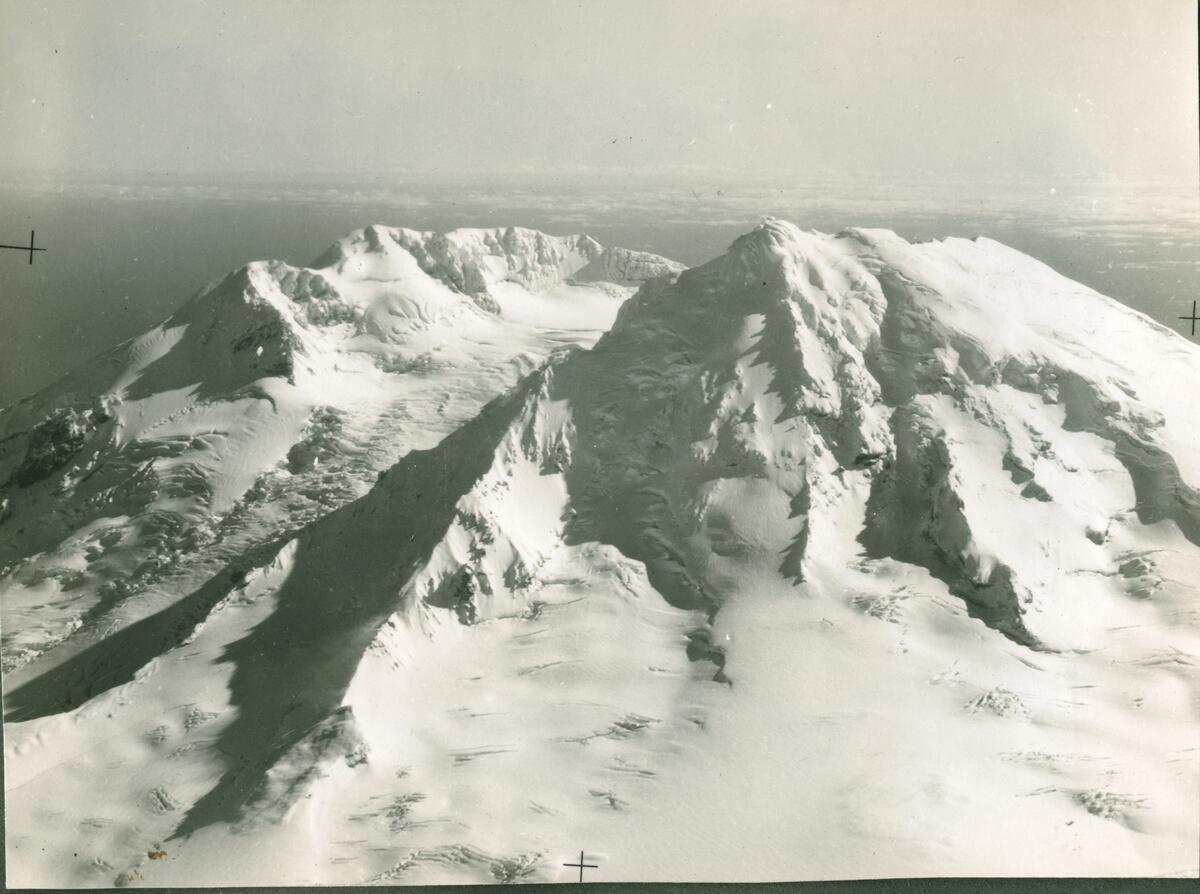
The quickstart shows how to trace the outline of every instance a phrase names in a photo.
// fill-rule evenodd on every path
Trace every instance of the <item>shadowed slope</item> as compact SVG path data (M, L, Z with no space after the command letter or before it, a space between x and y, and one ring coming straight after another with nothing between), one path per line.
M174 836L183 836L213 822L235 822L246 799L253 797L273 764L337 710L363 653L383 622L398 609L402 589L431 553L453 520L457 500L491 464L495 448L495 428L506 424L524 396L522 388L490 404L481 415L430 451L414 451L385 474L371 493L327 517L299 536L294 559L274 598L276 605L270 616L227 650L220 660L234 664L230 697L238 716L222 731L217 746L230 764L218 784L190 809Z

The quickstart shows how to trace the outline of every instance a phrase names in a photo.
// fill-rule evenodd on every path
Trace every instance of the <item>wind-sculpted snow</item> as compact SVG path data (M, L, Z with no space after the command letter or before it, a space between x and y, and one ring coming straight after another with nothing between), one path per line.
M121 630L100 632L89 616L76 649L6 676L10 867L66 883L555 881L580 840L603 858L607 880L775 879L899 874L1195 874L1197 677L1198 434L1188 397L1200 384L1200 352L1182 337L988 239L910 244L886 230L818 234L769 219L709 264L681 272L665 260L514 229L434 235L372 226L338 243L314 270L254 268L234 288L256 290L239 322L253 345L270 339L269 319L285 321L294 390L337 373L351 346L372 350L369 377L417 378L419 390L349 404L318 388L273 462L213 526L206 575L192 582L145 571L161 596ZM475 322L548 316L602 272L596 303L631 278L647 278L600 339L541 337L484 398L477 353L447 347ZM37 468L77 464L121 427L79 403L37 439ZM96 566L126 541L145 541L108 520L88 534ZM32 831L100 861L72 866L28 848ZM264 388L235 350L221 388ZM157 543L187 541L159 518Z

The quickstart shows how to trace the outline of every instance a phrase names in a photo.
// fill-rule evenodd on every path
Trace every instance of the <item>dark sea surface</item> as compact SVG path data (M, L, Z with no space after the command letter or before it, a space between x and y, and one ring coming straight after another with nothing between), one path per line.
M348 184L311 178L304 182L175 183L165 178L137 182L0 180L0 243L25 243L32 227L48 252L37 255L31 267L21 252L0 252L0 407L38 391L93 355L154 326L207 283L252 260L275 258L304 265L349 231L371 223L439 230L462 226L528 226L558 234L587 232L603 243L650 250L692 265L709 261L768 214L831 233L849 226L887 227L910 240L986 235L1038 258L1063 273L1186 334L1189 325L1179 319L1200 295L1200 204L1196 188L1159 184L1007 184L833 179L804 185L662 182L651 180L596 184L561 178L551 183L532 177L491 180Z

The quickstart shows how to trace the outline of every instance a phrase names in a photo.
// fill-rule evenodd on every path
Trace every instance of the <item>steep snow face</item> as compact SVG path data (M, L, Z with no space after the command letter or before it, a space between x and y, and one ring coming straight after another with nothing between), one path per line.
M337 243L311 269L257 261L208 286L157 328L100 356L56 385L0 413L0 569L3 573L4 667L10 671L70 640L86 645L111 625L121 626L172 600L185 580L195 583L254 544L272 540L364 492L376 473L414 447L429 447L546 355L563 344L590 343L608 326L638 277L672 273L677 264L632 252L617 281L570 282L571 274L610 254L587 236L554 237L524 229L455 231L444 235L370 226Z
M779 572L799 582L831 564L835 575L860 541L870 559L892 558L924 566L989 625L1023 644L1056 649L1092 648L1104 627L1124 614L1125 595L1087 580L1130 558L1114 529L1132 518L1144 525L1170 520L1185 539L1197 544L1200 508L1195 487L1195 423L1171 383L1195 378L1196 348L1120 305L1064 280L1049 269L996 243L959 240L911 247L892 234L852 231L830 238L771 221L737 242L723 259L643 290L595 350L564 365L557 375L580 445L571 469L574 538L607 542L647 564L652 580L674 605L697 607L720 605L729 580L741 580L770 555L782 555ZM839 504L868 489L864 521L854 539L841 526ZM1080 318L1120 338L1114 350L1088 348L1073 327Z
M901 557L915 555L1010 635L1055 648L1090 648L1125 603L1100 596L1088 576L1105 574L1132 557L1123 529L1165 521L1194 546L1200 543L1200 473L1197 422L1174 384L1197 376L1197 347L1120 304L1063 279L1044 266L995 242L954 240L911 248L892 234L861 233L857 235L879 259L872 262L888 304L874 367L888 401L901 407L892 417L897 462L876 485L876 506L864 538L874 549ZM921 507L924 544L913 544L910 520L899 516L900 505ZM926 499L904 502L895 493L916 486Z
M704 266L646 282L591 350L566 346L435 446L407 453L362 496L292 535L265 541L171 605L8 690L9 864L34 879L226 884L568 880L562 865L583 841L610 880L748 880L942 874L1196 875L1197 698L1197 426L1183 401L1200 386L1200 350L1175 334L996 242L955 240L913 245L884 230L815 234L772 219ZM548 314L588 269L648 272L671 266L648 258L621 262L560 245L537 254L559 279L535 300L519 295L502 234L437 241L379 228L341 244L323 276L345 276L360 252L371 278L430 274L451 299ZM101 405L55 422L69 443L109 424ZM385 345L389 329L370 320L380 297L362 296L352 337ZM31 831L100 862L72 867L32 849ZM392 302L386 315L435 327L436 320ZM83 834L78 823L102 810L113 822ZM327 455L326 435L314 435L301 458Z

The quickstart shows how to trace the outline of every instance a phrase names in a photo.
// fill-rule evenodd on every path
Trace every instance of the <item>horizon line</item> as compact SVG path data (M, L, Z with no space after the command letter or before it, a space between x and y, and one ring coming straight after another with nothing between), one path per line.
M355 171L328 169L282 171L265 169L201 170L81 168L73 167L51 168L0 165L0 180L27 179L34 181L83 179L121 183L175 179L184 183L257 180L275 183L298 179L362 181L375 179L393 183L416 180L552 178L607 181L622 178L659 179L668 182L702 179L732 181L755 185L782 179L807 185L824 179L839 181L926 181L938 179L954 182L1043 184L1071 183L1117 184L1121 185L1164 184L1200 188L1200 168L1190 177L1168 173L1133 176L1100 171L1027 174L970 169L950 170L919 170L810 168L806 170L770 168L749 171L713 166L652 166L591 168L563 166L533 169L526 167L495 169L384 169Z

